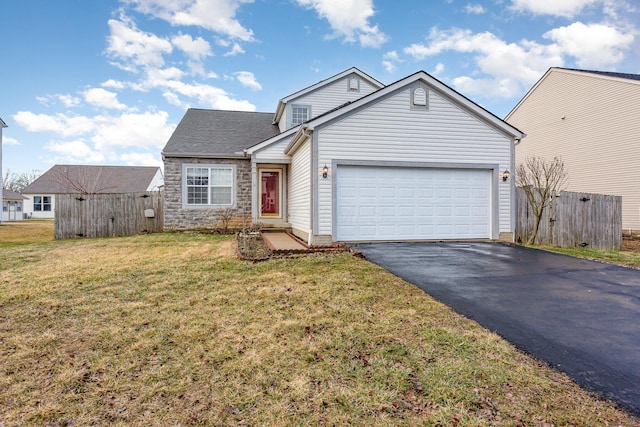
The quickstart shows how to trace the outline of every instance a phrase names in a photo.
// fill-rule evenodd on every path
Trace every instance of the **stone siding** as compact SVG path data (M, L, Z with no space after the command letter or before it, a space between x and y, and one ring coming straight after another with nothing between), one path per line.
M236 183L234 223L237 223L239 218L251 218L251 164L250 160L183 158L176 158L166 157L164 161L164 192L165 196L164 217L164 227L165 231L215 228L219 222L220 216L216 209L206 208L183 208L182 164L236 164Z

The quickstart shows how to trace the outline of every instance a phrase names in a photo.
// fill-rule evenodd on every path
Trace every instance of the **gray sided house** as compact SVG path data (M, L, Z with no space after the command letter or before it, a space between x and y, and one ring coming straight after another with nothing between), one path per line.
M351 68L281 99L274 113L261 113L189 109L162 151L165 168L165 227L192 229L205 227L213 222L221 209L233 209L237 217L245 217L254 222L287 228L310 245L324 245L336 242L465 239L514 239L514 188L512 179L503 179L504 172L513 170L514 143L524 137L523 133L423 71L418 72L386 86L357 68Z
M132 166L73 165L55 165L23 190L22 194L27 197L24 206L24 211L28 217L51 219L55 218L55 194L97 194L120 193L131 193L151 191L158 191L163 185L163 175L160 167Z

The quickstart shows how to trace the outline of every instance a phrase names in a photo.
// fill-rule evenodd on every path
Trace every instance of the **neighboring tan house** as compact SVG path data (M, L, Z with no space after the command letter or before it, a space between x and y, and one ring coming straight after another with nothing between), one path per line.
M7 127L6 123L0 118L0 202L3 202L3 188L2 181L3 177L2 170L2 130ZM2 220L0 217L0 222L2 222Z
M521 132L422 70L387 86L356 68L351 68L279 100L275 113L261 113L189 109L162 151L165 168L165 225L178 229L199 228L211 223L221 209L230 208L256 222L285 227L312 246L348 241L387 241L441 239L502 239L512 241L514 229L514 188L512 180L502 178L503 172L513 169L513 143L524 136Z
M527 137L516 145L516 159L518 163L533 155L549 159L560 157L564 162L569 181L567 190L572 191L616 195L622 196L622 225L625 232L640 231L640 75L558 68L550 68L506 117L506 121L526 132Z
M55 194L93 194L116 193L129 193L151 191L158 191L163 185L163 175L160 167L130 166L73 165L55 165L28 186L21 193L29 198L25 201L24 212L31 218L42 218L53 219L55 215Z
M2 221L18 221L23 219L23 208L24 202L27 198L18 193L7 189L3 189L2 209Z

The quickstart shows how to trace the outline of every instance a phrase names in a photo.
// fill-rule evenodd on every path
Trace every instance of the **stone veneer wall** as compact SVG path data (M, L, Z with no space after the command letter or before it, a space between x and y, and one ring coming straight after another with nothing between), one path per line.
M251 160L213 159L187 158L176 158L166 157L164 161L164 193L165 197L164 214L164 231L214 228L218 220L216 209L202 208L193 208L183 209L182 204L182 167L183 163L196 164L236 164L236 186L235 203L236 213L234 217L238 218L251 217Z

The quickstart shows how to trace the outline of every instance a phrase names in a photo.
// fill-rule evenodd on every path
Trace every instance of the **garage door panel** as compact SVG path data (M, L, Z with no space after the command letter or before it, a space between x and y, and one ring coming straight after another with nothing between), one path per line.
M480 170L338 166L336 186L336 236L338 240L366 241L371 240L452 239L477 238L490 238L490 170Z

